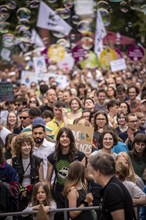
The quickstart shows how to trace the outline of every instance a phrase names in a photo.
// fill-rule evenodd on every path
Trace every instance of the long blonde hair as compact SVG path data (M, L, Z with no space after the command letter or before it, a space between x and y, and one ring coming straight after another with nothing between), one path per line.
M126 160L128 164L128 168L129 174L127 178L126 179L135 183L136 183L136 176L137 176L134 170L130 156L125 152L120 152L117 156L115 162L117 163L118 158L120 157L124 157Z

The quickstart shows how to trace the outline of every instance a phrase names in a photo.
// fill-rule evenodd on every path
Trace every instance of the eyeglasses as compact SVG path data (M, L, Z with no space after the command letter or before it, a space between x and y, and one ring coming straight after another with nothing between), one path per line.
M105 121L107 119L103 118L96 118L97 121Z
M34 101L29 101L29 103L37 103Z
M15 106L20 106L22 104L18 103L18 105L16 102Z
M25 120L30 116L19 116L20 120L23 120L21 119Z
M137 120L133 121L128 121L131 123L137 123Z

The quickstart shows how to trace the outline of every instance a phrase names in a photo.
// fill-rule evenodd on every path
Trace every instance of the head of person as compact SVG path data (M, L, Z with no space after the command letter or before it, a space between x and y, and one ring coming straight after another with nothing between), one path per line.
M118 85L116 89L117 93L117 97L121 103L122 100L122 102L125 101L126 95L126 89L124 85L123 84L119 84L121 85Z
M54 117L59 120L63 119L62 118L62 109L65 108L65 103L62 101L56 101L53 106Z
M122 163L117 163L116 166L116 175L120 181L125 181L126 179L129 175L129 171L127 166Z
M31 82L30 87L32 89L36 91L37 89L37 83L35 82Z
M39 204L43 204L45 206L49 206L50 204L51 199L51 195L50 190L47 184L48 183L43 182L39 182L35 184L33 188L32 197L32 206L35 206Z
M82 106L79 98L77 97L75 97L71 99L69 105L70 108L72 112L75 112L82 108Z
M113 146L116 146L118 141L116 133L114 132L110 129L105 129L101 134L99 140L100 146L101 144L100 148L103 148L108 151L109 150L111 150Z
M69 128L64 127L60 129L57 135L55 147L55 158L58 158L59 153L61 153L63 149L68 149L69 157L69 158L72 162L74 159L75 154L76 150L75 139L73 133Z
M19 117L22 128L23 126L24 128L31 124L31 120L32 121L29 116L29 109L24 109L20 112Z
M115 80L113 77L109 77L111 78L106 79L106 82L107 86L113 86L115 89L116 85Z
M14 111L15 111L15 107L14 100L10 101L6 101L6 103L5 104L9 112Z
M89 119L89 121L92 125L94 128L94 117L97 112L96 109L95 111L91 111Z
M84 103L84 107L85 109L94 110L94 105L95 107L94 100L91 98L85 98Z
M101 128L104 128L105 125L108 125L108 118L106 112L102 111L97 111L99 112L95 113L94 118L94 129L97 130Z
M43 119L44 118L38 117L34 119L32 123L32 136L35 143L35 144L40 145L42 144L46 135L45 122Z
M136 114L138 121L139 127L143 127L144 125L146 120L145 115L143 112L137 112L134 114Z
M9 133L11 134L8 134L6 138L5 146L6 152L8 149L8 151L12 149L13 151L14 149L14 145L16 138L18 135L13 133Z
M142 112L146 115L146 99L142 99L144 100L141 100L141 107L140 107Z
M108 86L107 89L106 93L108 98L110 99L111 98L116 98L116 91L114 87L112 86Z
M15 110L19 113L20 112L27 107L27 99L23 97L19 97L15 98L14 102L15 106Z
M46 123L47 123L53 119L53 115L52 111L48 110L44 110L41 115L41 116L45 122Z
M108 102L107 105L108 112L113 114L115 117L117 115L119 108L119 102L116 100L112 100Z
M39 108L37 107L31 107L28 112L30 120L33 121L36 117L40 117L41 116L41 112Z
M89 122L90 121L82 117L78 118L73 121L73 125L74 124L85 126L91 126L93 125Z
M132 101L136 99L136 97L139 93L139 92L138 88L134 85L129 85L127 89L127 93L129 97L130 100Z
M18 127L18 118L15 112L14 111L10 111L7 116L7 127L10 131L11 127Z
M32 96L29 100L29 108L35 107L39 107L39 103L37 99L33 97Z
M131 159L129 155L125 152L121 152L116 156L115 160L116 164L117 167L118 164L122 164L128 168L128 173L127 180L129 180L136 183L136 174L135 174Z
M79 97L82 96L80 97L85 97L87 92L86 87L84 83L79 83L77 87L77 96Z
M122 110L125 114L129 114L130 113L130 109L128 104L124 101L123 101L119 103L119 110Z
M63 99L62 97L63 101L66 103L67 106L69 104L72 96L72 94L70 90L64 90L63 93Z
M26 156L30 157L28 156L32 155L33 152L34 142L31 136L29 135L23 134L21 134L17 136L15 140L14 147L16 154L16 156L20 158L23 157L23 154L26 158Z
M142 133L138 133L134 138L133 143L132 142L134 153L138 156L146 156L146 135Z
M83 118L89 121L91 113L91 110L87 109L84 109L82 112L82 118Z
M123 111L119 111L117 114L117 121L118 125L125 125L126 123L126 115Z
M103 89L99 89L96 94L97 94L97 99L98 103L103 104L105 104L106 97L107 97L106 91Z
M49 88L46 93L46 97L49 105L50 103L52 106L57 99L56 92L54 89L50 88Z
M85 174L85 167L82 163L78 161L75 161L71 163L68 170L68 176L67 176L65 185L64 190L64 195L67 195L71 187L76 186L76 184L78 184L80 180L82 183L84 188L86 187Z
M131 113L127 115L126 119L129 130L130 128L132 131L136 131L138 127L138 122L136 114L132 113Z
M94 177L94 180L99 184L103 186L104 184L102 180L104 179L101 177L110 177L114 175L115 173L115 162L113 156L110 155L106 153L102 153L104 154L97 154L93 156L90 157L89 160L90 165L92 169L92 173Z

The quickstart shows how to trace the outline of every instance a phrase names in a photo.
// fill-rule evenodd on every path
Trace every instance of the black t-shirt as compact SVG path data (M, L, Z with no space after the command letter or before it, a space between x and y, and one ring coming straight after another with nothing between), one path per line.
M104 217L103 219L113 220L112 219L112 217L110 213L115 211L117 210L124 209L125 215L125 220L132 220L134 215L134 212L132 199L128 191L121 181L119 181L116 177L112 177L106 186L101 190L102 200L102 212Z
M58 189L62 190L67 176L68 174L68 170L69 166L71 163L71 161L69 159L69 154L59 154L58 158L56 161L54 158L54 151L53 153L49 155L47 159L48 159L49 162L53 165L56 175L56 179L55 184ZM83 152L79 151L78 150L75 156L75 160L82 161L82 160L85 156L85 154Z

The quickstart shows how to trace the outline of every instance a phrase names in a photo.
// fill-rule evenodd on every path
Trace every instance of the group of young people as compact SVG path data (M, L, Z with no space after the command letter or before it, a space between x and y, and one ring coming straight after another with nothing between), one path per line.
M86 78L88 70L82 72L81 83L77 82L77 74L70 83L70 87L63 89L58 88L53 77L49 78L49 83L42 80L38 83L32 82L29 89L24 83L14 87L14 100L1 103L0 140L0 212L21 211L25 212L20 216L14 217L14 219L31 219L37 217L24 213L27 211L39 210L42 206L48 218L52 220L64 219L63 212L57 212L57 208L78 208L68 212L68 219L82 220L85 219L93 220L97 219L104 220L126 220L139 218L141 220L146 219L146 212L145 208L135 209L133 205L146 205L146 133L146 91L145 76L140 76L136 74L132 77L128 71L124 74L120 73L115 76L111 76L109 72L103 71L103 80L97 83L98 88L94 88L86 82ZM85 126L89 129L94 128L92 147L92 153L88 155L76 148L76 141L72 131L67 125L74 124ZM93 210L79 210L86 207L93 207ZM100 206L96 210L94 206ZM135 82L139 79L139 84Z

